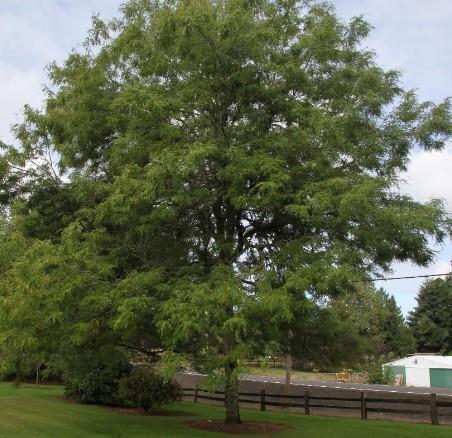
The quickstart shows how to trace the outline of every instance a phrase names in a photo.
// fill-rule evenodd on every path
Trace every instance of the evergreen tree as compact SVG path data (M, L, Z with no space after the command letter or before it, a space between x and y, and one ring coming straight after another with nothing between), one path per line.
M452 320L451 316L452 304L452 277L450 276L445 279L439 278L432 280L427 280L422 286L417 297L417 307L409 314L409 324L416 340L418 352L423 352L449 354L452 352Z
M402 313L400 306L397 305L394 296L385 294L384 304L386 313L381 326L381 332L384 348L384 355L387 357L402 357L415 352L415 341Z
M402 357L414 351L414 340L406 323L400 308L394 298L381 289L377 289L370 285L361 285L354 291L345 293L337 299L333 301L331 305L333 313L338 319L349 322L364 340L366 347L365 352L368 357L379 358Z

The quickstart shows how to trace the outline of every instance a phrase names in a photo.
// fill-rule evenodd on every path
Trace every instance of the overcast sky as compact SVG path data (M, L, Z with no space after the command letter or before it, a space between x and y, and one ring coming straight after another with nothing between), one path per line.
M41 86L46 83L45 65L54 60L62 61L71 49L80 45L86 35L92 15L98 13L107 18L114 16L122 0L0 0L0 139L6 142L13 142L10 126L19 121L21 108L27 103L38 107L42 99ZM375 28L365 45L375 50L381 65L386 68L394 68L403 71L403 85L408 88L416 88L421 98L438 102L448 96L452 96L452 30L452 0L334 0L339 15L345 19L362 14ZM413 154L403 189L422 202L436 196L448 201L448 209L452 212L452 146L440 153L417 152ZM406 264L394 265L394 274L398 276L449 272L452 255L452 246L449 239L442 248L438 248L438 259L430 268L423 269ZM415 280L376 283L394 294L405 314L415 305L415 297L421 281Z

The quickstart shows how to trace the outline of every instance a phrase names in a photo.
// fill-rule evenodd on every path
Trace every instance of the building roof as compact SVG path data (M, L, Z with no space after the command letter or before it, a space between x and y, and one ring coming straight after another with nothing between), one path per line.
M408 368L448 368L452 369L452 356L444 356L422 355L415 355L408 357L384 364L390 366L404 366Z

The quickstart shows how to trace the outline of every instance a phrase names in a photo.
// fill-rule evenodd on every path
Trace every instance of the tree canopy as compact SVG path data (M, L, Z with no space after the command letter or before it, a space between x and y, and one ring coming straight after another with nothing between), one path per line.
M340 321L346 321L357 330L358 334L366 341L364 351L367 358L373 361L382 357L386 359L402 357L415 352L415 341L402 313L393 296L388 294L384 290L365 284L361 284L356 289L346 292L332 302L333 313Z
M252 316L258 314L277 332L285 328L307 297L334 296L353 288L354 282L388 270L395 259L425 266L435 257L428 238L441 241L448 232L447 216L439 199L422 204L399 192L398 184L413 149L441 150L452 133L450 102L419 102L414 91L402 89L399 72L380 68L373 53L361 45L371 28L360 16L343 23L329 4L307 1L275 0L176 1L132 0L122 6L120 16L108 23L96 18L82 50L72 52L63 64L49 66L50 83L42 111L26 108L24 122L15 128L20 148L7 147L0 161L2 201L9 206L11 227L27 241L23 259L39 270L39 288L32 291L55 309L59 328L69 334L62 349L69 361L82 346L94 353L99 342L127 351L138 351L151 357L163 349L192 355L212 369L223 368L226 398L226 422L240 422L237 396L238 360L257 333ZM22 282L27 274L7 266L8 276L21 279L16 287L2 291L8 297L17 294L27 299L30 289ZM17 318L13 312L6 323L13 326Z
M422 286L417 297L417 305L413 311L409 313L409 324L416 340L418 352L450 354L452 351L452 321L451 317L452 299L452 277L450 276L444 279L440 278L426 281Z

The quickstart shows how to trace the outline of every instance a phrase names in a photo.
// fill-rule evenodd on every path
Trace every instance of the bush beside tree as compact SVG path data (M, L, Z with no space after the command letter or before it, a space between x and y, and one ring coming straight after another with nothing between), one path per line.
M129 375L122 378L119 383L118 396L122 404L129 405L140 406L147 412L150 408L175 401L181 399L181 388L177 383L165 380L150 367L138 367L133 369Z
M119 405L118 390L118 386L120 379L129 374L131 370L131 366L124 355L119 351L105 346L99 348L95 351L79 351L78 356L74 357L72 361L68 360L67 363L62 362L63 372L63 378L65 389L65 396L80 403L108 405Z

